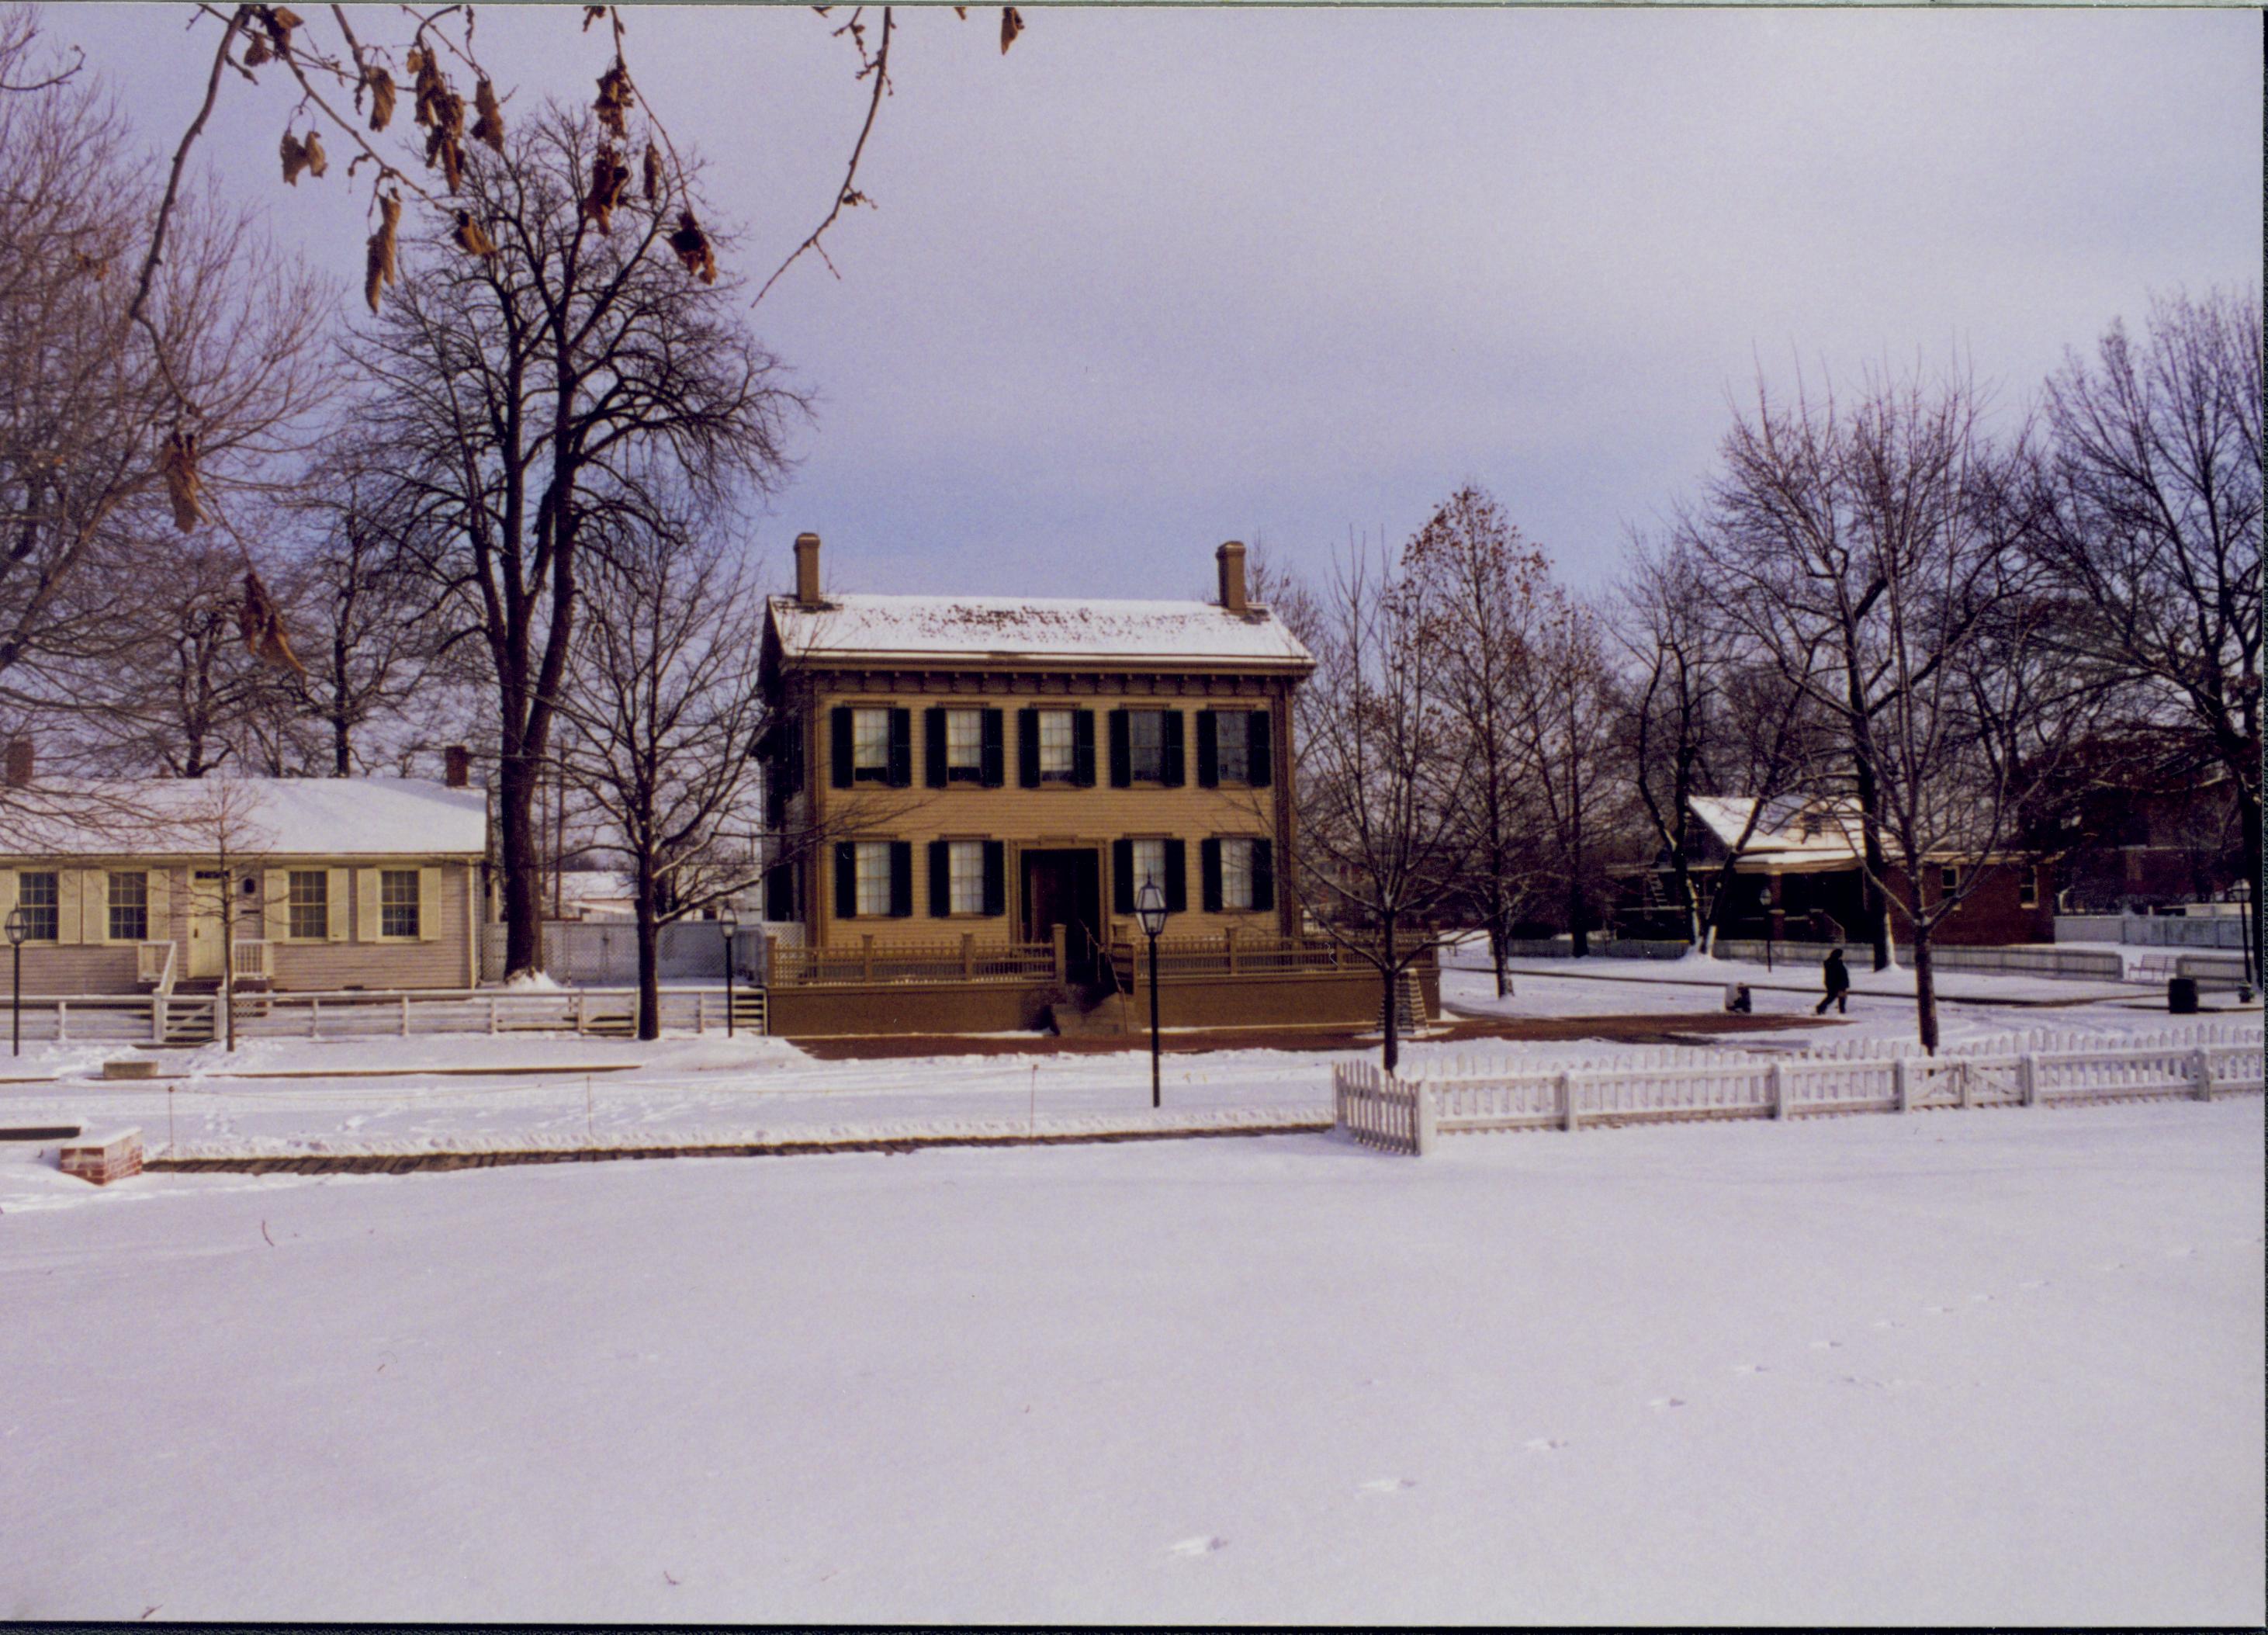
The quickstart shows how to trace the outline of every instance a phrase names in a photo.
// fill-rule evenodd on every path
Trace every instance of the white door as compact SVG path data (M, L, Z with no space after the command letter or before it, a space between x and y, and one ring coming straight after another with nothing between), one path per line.
M186 975L189 979L218 978L225 975L226 954L222 902L228 886L226 875L217 871L200 871L194 873L188 923L188 942Z

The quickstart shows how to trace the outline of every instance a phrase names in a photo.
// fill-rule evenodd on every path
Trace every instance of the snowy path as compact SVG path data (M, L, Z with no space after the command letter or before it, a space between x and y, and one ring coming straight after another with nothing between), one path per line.
M480 1172L399 1180L150 1176L73 1208L0 1216L1 1608L14 1617L617 1620L1095 1620L2259 1623L2263 1604L2262 1102L2228 1102L1456 1139L1423 1165L1322 1138Z

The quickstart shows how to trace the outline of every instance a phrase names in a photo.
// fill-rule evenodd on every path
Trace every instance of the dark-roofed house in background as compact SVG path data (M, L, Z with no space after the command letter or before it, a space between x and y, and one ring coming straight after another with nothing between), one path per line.
M773 1030L789 1035L900 1031L981 1032L1051 1023L1062 1031L1116 1029L1138 986L1134 901L1153 880L1172 912L1161 988L1170 1023L1185 1026L1355 1021L1371 1013L1374 985L1339 965L1329 946L1304 938L1288 880L1292 828L1292 698L1314 661L1276 615L1247 600L1242 544L1219 548L1217 602L821 593L817 536L797 540L797 593L771 600L762 668L777 722L770 737L768 819L784 861L768 881L767 918L800 923L803 947L775 949L770 964Z

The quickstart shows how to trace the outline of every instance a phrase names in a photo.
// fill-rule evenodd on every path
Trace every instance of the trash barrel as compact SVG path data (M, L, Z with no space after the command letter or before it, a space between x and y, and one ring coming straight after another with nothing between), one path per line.
M2197 980L2192 977L2176 976L2169 979L2168 986L2168 1007L2170 1014L2198 1014L2199 1008Z
M1725 988L1724 1008L1726 1013L1752 1013L1752 999L1749 985L1744 983L1727 983Z

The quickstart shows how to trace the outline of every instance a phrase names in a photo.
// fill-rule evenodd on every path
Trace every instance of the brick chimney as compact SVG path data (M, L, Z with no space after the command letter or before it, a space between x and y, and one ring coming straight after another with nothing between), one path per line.
M445 786L451 788L464 788L469 785L469 751L464 745L451 745L445 748Z
M806 532L799 534L794 544L796 564L796 600L802 605L814 608L821 603L820 560L821 537L814 533Z
M5 749L4 781L8 786L18 787L28 785L33 781L35 767L33 742L29 737L20 735L8 740Z
M1246 548L1242 542L1232 541L1220 545L1216 552L1219 571L1219 605L1231 613L1241 615L1247 612Z

